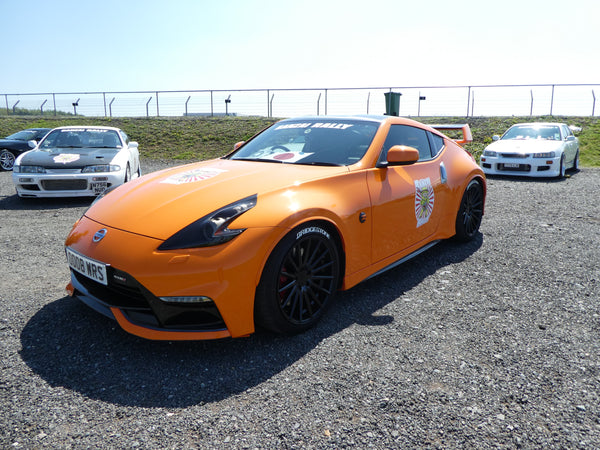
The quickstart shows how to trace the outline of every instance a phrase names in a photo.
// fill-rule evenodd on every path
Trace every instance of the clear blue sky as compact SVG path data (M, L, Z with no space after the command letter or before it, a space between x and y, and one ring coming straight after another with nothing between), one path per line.
M489 1L481 0L377 0L363 1L209 0L105 0L100 2L83 0L0 0L0 16L2 20L0 93L69 92L155 90L363 87L446 85L567 83L600 83L600 0L518 0Z

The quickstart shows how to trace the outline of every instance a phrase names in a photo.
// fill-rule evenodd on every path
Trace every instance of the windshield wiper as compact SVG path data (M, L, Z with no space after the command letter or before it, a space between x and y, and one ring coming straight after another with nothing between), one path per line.
M231 160L238 161L245 161L260 162L279 163L284 163L284 161L270 159L254 158L235 158Z

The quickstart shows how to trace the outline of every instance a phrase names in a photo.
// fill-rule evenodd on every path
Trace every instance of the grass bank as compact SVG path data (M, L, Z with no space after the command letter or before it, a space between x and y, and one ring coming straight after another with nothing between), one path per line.
M121 128L134 140L139 142L142 157L152 159L203 160L221 156L229 152L235 143L249 138L277 120L261 117L183 117L117 118L70 116L10 116L0 116L0 136L6 136L22 129L34 127L47 127L52 128L65 125L103 125ZM430 124L441 123L469 123L475 141L465 147L478 158L485 146L491 142L493 134L501 134L512 125L519 122L542 121L564 122L581 127L582 131L578 133L581 151L581 165L585 167L600 167L600 117L572 117L543 116L537 117L420 117L419 121Z

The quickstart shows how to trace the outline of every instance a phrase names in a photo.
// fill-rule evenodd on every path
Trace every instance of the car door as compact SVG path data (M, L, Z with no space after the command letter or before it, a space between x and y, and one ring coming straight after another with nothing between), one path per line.
M434 143L431 133L421 128L397 124L391 125L380 158L380 162L386 160L387 151L394 145L403 145L415 148L419 151L419 161L409 165L376 168L368 173L367 182L372 204L372 262L374 263L399 253L408 253L420 247L437 229L443 212L441 206L446 188L445 168L441 158L437 156L443 145L443 139L438 136Z
M561 125L561 129L562 133L563 141L565 156L565 163L567 167L572 166L574 160L578 149L578 143L570 128L566 125Z

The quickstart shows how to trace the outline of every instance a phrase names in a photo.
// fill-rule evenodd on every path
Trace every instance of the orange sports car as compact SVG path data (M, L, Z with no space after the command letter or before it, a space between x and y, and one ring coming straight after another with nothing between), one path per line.
M317 323L337 291L347 289L426 250L440 240L455 237L466 242L477 235L484 211L486 184L484 173L467 151L436 129L408 119L390 116L319 116L283 120L269 127L222 158L190 164L152 173L105 192L74 225L65 243L72 278L66 290L96 310L116 320L125 331L148 339L169 340L211 339L246 336L254 332L257 324L279 333L298 333Z

